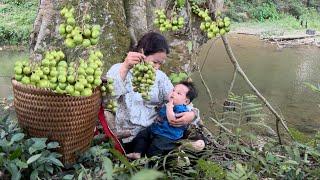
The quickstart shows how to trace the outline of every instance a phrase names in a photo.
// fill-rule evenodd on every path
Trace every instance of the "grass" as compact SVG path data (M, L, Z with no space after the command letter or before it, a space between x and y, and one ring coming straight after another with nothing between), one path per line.
M29 37L30 33L32 30L33 23L35 19L37 10L38 2L37 0L24 1L22 4L18 4L11 2L5 2L0 0L0 45L23 45L27 44Z
M232 26L232 30L236 30L240 28L253 31L253 33L261 34L265 34L266 33L272 35L276 35L291 34L299 32L305 32L306 28L300 25L300 21L295 18L292 16L286 14L282 14L279 19L275 20L267 20L263 22L259 22L254 20L251 20L246 22L242 22L240 23L234 22ZM308 29L313 29L319 32L320 30L320 15L318 14L310 13L308 18Z

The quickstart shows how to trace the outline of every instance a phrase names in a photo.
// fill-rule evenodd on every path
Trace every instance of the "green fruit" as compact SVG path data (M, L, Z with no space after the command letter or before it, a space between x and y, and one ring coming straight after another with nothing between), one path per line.
M91 30L87 28L85 28L83 34L85 37L89 38L91 35Z
M44 66L48 67L50 65L50 61L48 59L44 59L41 61L41 65Z
M94 30L94 28L91 33L91 37L95 39L99 37L100 33L98 30Z
M60 59L64 59L65 57L65 55L61 50L57 52L57 53L60 58Z
M101 91L104 92L106 91L106 87L105 86L101 86Z
M100 31L101 29L100 25L93 25L92 30L95 30Z
M23 65L21 61L16 61L14 65L16 67L22 67Z
M224 35L226 33L225 29L222 28L222 30L221 28L219 33L222 35Z
M85 47L85 48L90 46L91 45L91 41L88 39L84 39L82 43L82 46Z
M58 64L58 66L67 68L68 66L67 62L65 61L60 61Z
M218 27L221 28L225 26L224 22L222 21L221 20L218 24Z
M73 17L69 17L68 19L67 17L67 24L71 25L72 26L76 25L75 24L75 19Z
M98 68L98 65L95 63L90 63L89 66L88 64L89 68L95 69L94 70Z
M75 47L75 43L74 42L71 38L67 38L65 41L65 43L66 47L70 48L74 48Z
M59 29L59 34L62 35L66 33L66 28L65 24L60 24Z
M103 59L103 55L101 51L96 51L95 54L97 57L101 59L102 57Z
M45 75L48 75L50 72L50 68L48 67L43 67L42 70Z
M43 71L41 69L37 69L36 71L35 69L35 73L40 76L44 75L43 74Z
M57 81L57 77L49 77L49 81L52 83L56 83Z
M51 78L52 77L56 77L58 75L58 71L55 70L51 70L50 73Z
M71 95L77 97L78 97L82 94L80 92L75 90Z
M92 38L90 39L91 45L96 45L97 44L99 39L97 38Z
M26 76L23 76L23 78L21 80L22 83L25 84L30 84L30 78Z
M94 81L94 85L99 86L102 82L103 81L99 78L96 78Z
M79 75L86 75L85 69L83 67L79 67L77 71Z
M88 84L87 80L84 78L80 79L78 79L78 83L79 82L85 86Z
M66 76L64 75L59 75L58 78L58 82L63 83L67 82L66 81Z
M49 88L50 86L50 85L49 81L45 80L40 80L37 85L38 87L43 88Z
M94 73L95 78L96 77L100 77L102 74L103 72L99 69L101 68L97 69L96 69Z
M208 32L207 35L209 39L213 38L214 37L214 33L210 32Z
M40 80L40 76L35 73L33 74L32 74L30 78L31 82L39 82Z
M81 44L83 40L83 38L81 34L76 34L73 38L74 42L77 44Z
M81 92L81 96L86 96L87 97L92 95L92 90L90 88L86 88L82 91Z
M178 27L176 26L172 26L172 30L175 31L179 30L178 29Z
M74 86L75 90L80 92L84 89L84 85L80 82L76 82L76 84Z
M67 25L66 27L66 31L67 33L71 33L73 29L73 27L71 25Z
M40 78L41 79L47 80L48 79L47 75L41 75Z
M61 90L65 90L68 84L66 83L59 83L59 85L58 85Z
M87 82L91 84L92 83L94 82L95 78L91 75L90 75L86 77Z
M18 75L22 74L22 72L23 70L21 66L18 66L14 67L14 70L15 74L20 74Z
M24 75L19 74L15 74L15 80L20 81L22 80L23 76Z
M68 85L65 89L67 93L72 95L74 92L74 86L70 85Z
M75 82L75 77L73 75L69 75L67 78L67 81L72 84L73 83Z
M31 68L27 66L23 68L23 73L27 75L29 75L31 72Z
M50 89L55 90L57 88L57 84L55 83L50 83L49 86Z

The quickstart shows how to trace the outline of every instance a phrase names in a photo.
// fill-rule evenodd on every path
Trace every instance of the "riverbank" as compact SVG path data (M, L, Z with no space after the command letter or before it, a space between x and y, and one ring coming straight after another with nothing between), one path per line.
M272 43L276 44L278 48L291 47L304 45L308 45L315 46L320 48L320 28L306 28L301 26L298 21L294 19L287 17L289 18L274 21L258 22L253 21L249 22L235 23L233 24L231 33L236 34L252 35L257 36L262 40ZM308 35L307 30L315 33L312 35Z

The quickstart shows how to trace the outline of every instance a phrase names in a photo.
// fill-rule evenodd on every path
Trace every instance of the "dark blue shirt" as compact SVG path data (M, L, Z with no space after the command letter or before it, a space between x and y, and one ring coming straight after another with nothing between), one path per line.
M151 131L155 134L163 136L173 140L177 140L183 137L183 134L184 132L187 128L187 126L175 127L171 126L168 121L166 113L166 106L165 106L160 109L159 114L161 120L160 122L156 122L151 125ZM180 113L189 111L186 105L175 105L173 108L174 113Z

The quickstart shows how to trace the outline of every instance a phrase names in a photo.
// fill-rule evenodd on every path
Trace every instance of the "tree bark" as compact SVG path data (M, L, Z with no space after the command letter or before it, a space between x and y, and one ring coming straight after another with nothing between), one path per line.
M65 6L70 7L72 6L76 8L75 15L83 15L84 11L88 8L88 14L92 16L90 24L98 24L102 26L101 36L97 47L104 53L104 60L108 66L122 60L129 47L130 40L128 30L126 24L126 18L124 10L124 5L122 1L104 0L87 1L67 0L40 0L38 12L33 28L33 31L30 36L30 53L32 56L33 61L39 61L42 59L42 55L45 51L53 49L61 49L64 51L68 51L63 44L63 39L58 32L58 27L61 22L60 10Z

